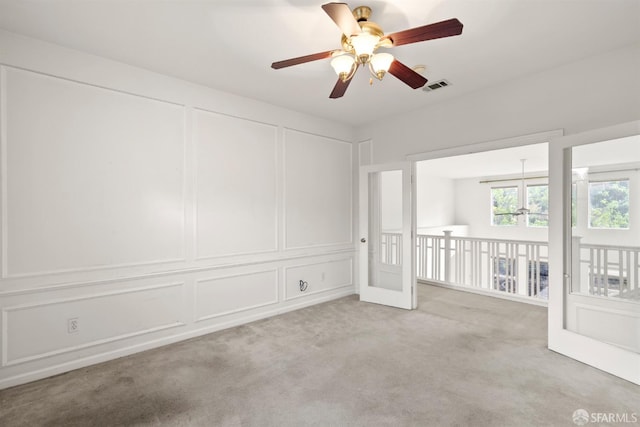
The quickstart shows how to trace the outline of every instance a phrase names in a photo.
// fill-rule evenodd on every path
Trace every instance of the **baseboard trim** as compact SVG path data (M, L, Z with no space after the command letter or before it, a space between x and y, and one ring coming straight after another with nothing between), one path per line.
M255 321L271 317L355 294L355 289L353 285L335 289L323 295L315 295L305 300L253 314L228 321L190 330L180 333L136 344L123 348L97 354L33 371L20 374L0 380L0 390L28 383L89 366L175 343Z

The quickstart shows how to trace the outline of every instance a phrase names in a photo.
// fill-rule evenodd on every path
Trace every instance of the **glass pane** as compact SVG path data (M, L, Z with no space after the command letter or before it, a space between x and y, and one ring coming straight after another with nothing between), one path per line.
M505 226L517 225L517 215L512 215L518 208L518 187L505 187L501 188L491 188L492 208L492 225Z
M573 267L571 292L579 294L597 296L628 301L640 302L640 273L637 260L640 255L640 233L629 229L632 213L632 183L638 182L639 174L637 166L632 168L633 161L640 162L639 138L633 137L574 147L572 151L572 223L574 216L588 218L584 223L578 220L573 226L573 247L572 251ZM580 203L580 199L584 199L589 203Z
M392 290L402 291L402 221L403 215L402 194L402 170L394 171L373 172L369 174L369 239L368 243L369 253L369 286L380 287Z
M566 328L575 332L634 351L640 352L640 334L637 313L640 309L640 234L635 227L640 226L640 217L633 209L639 206L640 166L640 137L628 137L614 140L572 147L571 217L572 225L570 292L566 299L565 316Z
M629 229L629 180L619 180L617 181L589 182L589 186L589 227L594 228L619 229Z
M527 186L527 198L528 208L530 211L528 215L526 215L527 219L527 226L534 227L548 227L548 185L533 185L531 186Z

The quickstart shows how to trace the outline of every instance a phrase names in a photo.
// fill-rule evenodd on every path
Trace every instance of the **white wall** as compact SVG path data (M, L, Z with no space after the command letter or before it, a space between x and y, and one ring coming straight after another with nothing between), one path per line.
M423 162L418 162L416 170L416 178L417 188L416 203L417 229L457 224L455 221L455 191L454 180L442 177L434 176L430 175L428 169Z
M640 118L640 78L640 46L635 45L567 64L563 66L508 82L497 82L494 86L420 110L387 119L382 123L371 123L358 129L358 140L373 139L374 163L380 163L402 160L409 154L418 153L525 135L558 129L564 129L566 135L613 124L626 122ZM415 96L425 96L419 92Z
M0 388L13 385L278 313L353 293L354 160L351 128L8 33L0 32L0 105L2 201L0 282L1 340ZM78 331L68 331L69 319L78 319ZM308 289L301 293L298 281L308 281Z

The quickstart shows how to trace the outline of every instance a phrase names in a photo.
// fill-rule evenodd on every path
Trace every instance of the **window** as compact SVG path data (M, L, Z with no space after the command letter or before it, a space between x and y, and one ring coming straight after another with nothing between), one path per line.
M527 219L527 226L534 227L548 227L548 185L544 185L537 185L527 186L527 206L530 211L528 215L526 215Z
M503 187L499 188L491 188L492 212L492 225L499 226L508 226L517 225L517 216L508 214L515 212L518 208L518 187Z
M629 180L619 180L616 181L589 182L589 228L616 229L629 229Z

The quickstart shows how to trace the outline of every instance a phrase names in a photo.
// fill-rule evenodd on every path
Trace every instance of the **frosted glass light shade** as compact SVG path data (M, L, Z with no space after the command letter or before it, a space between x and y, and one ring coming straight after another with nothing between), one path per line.
M380 38L364 31L363 33L351 37L351 44L355 50L356 54L359 58L364 57L368 58L372 55L375 48Z
M331 65L338 76L342 77L343 75L347 75L350 73L355 61L351 55L345 54L344 55L340 55L332 59Z
M380 73L378 72L382 71L386 73L388 71L391 64L394 60L393 54L385 53L379 53L374 55L371 59L371 65L375 74Z

